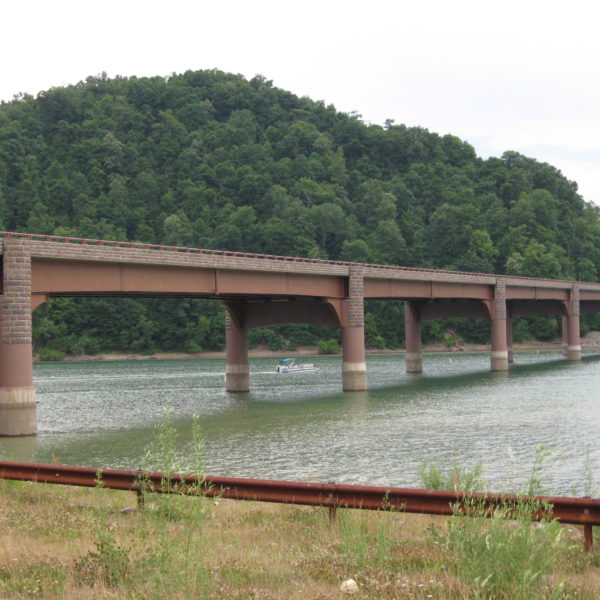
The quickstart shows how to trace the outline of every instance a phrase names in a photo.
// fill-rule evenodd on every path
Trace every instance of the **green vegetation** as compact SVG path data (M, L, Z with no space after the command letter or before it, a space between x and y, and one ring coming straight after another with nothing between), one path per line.
M337 354L340 350L340 345L337 340L330 338L322 340L319 340L318 345L318 350L319 354Z
M443 467L435 462L428 462L421 465L419 469L419 475L422 488L427 489L452 490L467 492L487 492L487 484L484 478L485 467L482 462L469 467L463 466L455 462L451 467ZM560 451L552 449L543 444L539 444L535 449L530 469L518 464L510 447L507 451L515 472L505 484L504 488L515 490L516 493L529 497L547 495L550 489L543 482L555 468L559 461ZM595 496L594 464L588 452L584 462L583 467L585 479L583 495L590 497ZM573 496L579 495L578 489L572 489Z
M163 78L89 77L85 82L0 104L0 227L9 230L393 264L598 281L600 261L600 220L597 208L581 199L576 187L555 168L511 151L483 161L469 144L452 135L440 136L425 129L386 122L385 126L363 124L358 116L337 112L334 107L275 88L263 76L250 79L217 71L191 71ZM93 353L105 350L210 350L224 347L222 308L216 303L188 300L58 299L36 310L34 334L37 350L47 347L69 353ZM374 347L400 347L403 342L401 303L367 302L366 342ZM449 328L466 341L487 341L489 323L457 318L425 324L424 340L441 341ZM339 335L327 328L289 326L273 327L270 346L315 345L318 340ZM514 339L554 337L558 329L555 317L526 317L515 321ZM589 317L581 329L600 325Z
M483 479L484 466L480 463L471 468L465 467L455 464L450 469L446 470L442 469L437 463L426 463L419 468L419 473L422 489L450 490L455 490L465 492L480 492L485 490L485 483Z
M564 541L565 528L551 518L551 506L534 498L547 492L543 485L543 479L555 464L557 453L540 444L536 449L532 466L525 481L521 481L514 500L508 500L493 509L486 506L484 501L470 492L485 492L482 463L468 469L455 463L450 469L443 469L435 463L426 463L419 471L422 487L430 489L441 489L465 492L465 497L452 506L455 517L449 521L445 529L431 528L435 543L447 549L452 558L448 564L449 570L470 589L469 597L485 600L489 598L523 600L537 598L566 598L564 581L556 580L551 583L549 575L555 570L558 560L569 544ZM534 517L537 523L532 525Z
M208 579L204 559L205 547L205 514L208 501L202 497L190 498L182 492L179 479L173 475L185 471L202 478L204 471L203 437L197 416L193 420L191 441L183 448L172 420L172 408L166 406L162 422L155 427L155 435L144 456L143 463L145 471L160 471L163 475L161 488L170 490L171 494L156 494L150 481L141 479L142 491L135 527L135 534L124 538L117 525L96 518L92 531L94 547L75 560L75 581L77 586L103 587L109 590L120 590L124 597L157 598L170 597L171 593L183 594L190 598L205 596ZM110 494L99 479L95 497L101 502Z
M566 530L548 516L550 507L526 498L505 504L491 512L478 500L468 498L454 506L455 517L449 521L447 532L442 537L454 560L452 566L458 577L472 590L470 597L483 599L492 598L512 600L546 599L563 597L563 583L548 585L547 577L553 570L561 552L566 549L561 540ZM545 515L538 523L532 525L531 518L538 513Z
M39 355L40 360L45 361L59 361L65 358L65 353L61 351L50 348L44 348Z

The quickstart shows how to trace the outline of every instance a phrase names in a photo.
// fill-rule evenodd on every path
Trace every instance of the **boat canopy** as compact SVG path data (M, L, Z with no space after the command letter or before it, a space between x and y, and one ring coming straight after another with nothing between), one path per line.
M289 365L290 363L295 362L295 358L285 358L280 360L280 364L285 365Z

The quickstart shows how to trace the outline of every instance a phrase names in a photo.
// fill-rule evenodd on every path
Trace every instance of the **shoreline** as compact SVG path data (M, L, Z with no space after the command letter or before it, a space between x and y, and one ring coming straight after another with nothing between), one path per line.
M42 361L36 356L32 357L34 362L74 362L97 361L144 360L208 359L222 359L226 357L225 351L207 351L197 353L175 352L159 352L152 354L147 354L123 352L106 352L93 355L68 355L58 361ZM248 358L259 358L268 357L279 358L291 356L326 356L319 355L317 346L302 346L292 351L271 351L265 346L259 346L248 350ZM440 353L456 354L478 352L490 352L490 344L466 344L461 348L449 348L442 344L423 345L423 354ZM548 341L550 342L531 341L513 344L513 351L542 351L560 350L563 344L560 340ZM405 355L405 349L366 349L366 355ZM591 348L599 346L586 346L582 344L583 348Z

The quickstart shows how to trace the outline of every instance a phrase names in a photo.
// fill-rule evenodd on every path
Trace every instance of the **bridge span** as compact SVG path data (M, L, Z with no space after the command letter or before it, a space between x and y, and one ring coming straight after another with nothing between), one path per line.
M414 374L422 371L420 326L426 320L447 317L485 318L491 322L491 370L504 372L512 361L512 320L520 315L543 314L562 315L563 341L567 360L581 360L579 319L582 312L600 312L600 284L356 263L144 244L5 232L0 232L2 264L0 315L0 436L36 434L37 425L35 390L32 377L31 311L54 297L187 297L219 300L226 308L226 389L231 392L249 391L247 332L254 327L288 323L314 323L342 328L342 384L345 392L367 389L364 335L364 299L405 300L406 370Z

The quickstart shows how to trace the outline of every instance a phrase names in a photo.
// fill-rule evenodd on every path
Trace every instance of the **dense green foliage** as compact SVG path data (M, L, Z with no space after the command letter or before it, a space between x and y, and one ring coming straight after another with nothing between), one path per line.
M553 167L512 152L485 160L477 157L472 147L458 138L387 122L384 127L364 124L359 117L273 87L259 75L251 80L217 71L197 71L169 77L123 78L91 77L78 85L48 90L35 97L24 96L0 105L0 227L7 230L373 262L597 281L600 263L600 220L597 208L583 201L574 185ZM222 312L215 302L169 300L119 301L62 299L37 310L35 336L39 348L48 345L68 351L219 348L223 345ZM401 304L368 302L367 337L369 345L399 346L403 340ZM255 333L253 339L276 345L309 343L338 333L307 327L291 327ZM552 337L556 332L556 319L519 319L515 335ZM487 323L452 323L465 339L485 339L489 327ZM438 322L426 326L425 336L438 340L447 324Z

